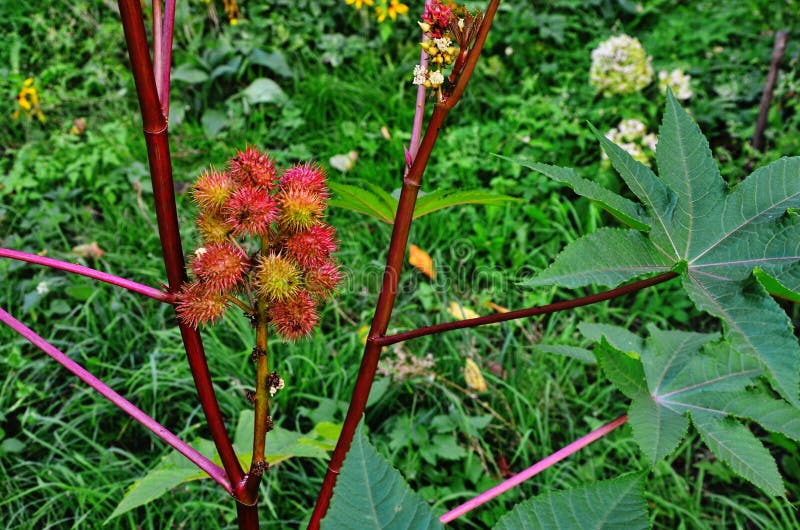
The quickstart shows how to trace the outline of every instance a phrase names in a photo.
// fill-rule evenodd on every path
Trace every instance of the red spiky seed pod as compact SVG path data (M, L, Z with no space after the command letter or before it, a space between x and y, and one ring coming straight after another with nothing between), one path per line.
M284 171L281 177L280 181L282 189L302 189L317 195L324 201L329 197L329 191L326 182L326 177L325 170L316 164L308 163L303 164L298 164Z
M221 243L228 240L228 236L231 232L231 228L226 224L225 219L218 215L207 211L200 214L197 220L197 225L203 239L204 243Z
M254 274L254 285L257 295L264 298L269 302L280 301L286 301L297 294L300 288L301 278L301 270L291 261L280 254L270 254L260 258Z
M278 196L281 207L281 215L280 217L281 225L291 231L295 231L307 229L319 221L323 214L326 206L323 197L317 193L307 189L296 187L290 187L280 192Z
M219 212L234 190L234 183L227 173L217 171L213 169L204 171L194 184L192 190L192 195L196 203L203 209L212 212Z
M250 146L243 151L237 151L237 153L229 162L229 171L232 179L237 183L245 186L260 187L270 191L276 187L276 182L277 174L274 162L268 155L261 152L254 147Z
M318 267L327 262L331 254L337 250L334 227L321 223L288 237L285 243L285 247L290 257L303 268L307 270Z
M268 235L270 224L278 219L278 206L274 198L269 195L265 190L250 186L245 186L235 191L226 203L223 210L227 224L231 227L234 235L238 237L245 235Z
M240 248L228 242L222 243L212 243L206 246L198 248L191 261L191 267L197 279L204 284L208 291L220 293L225 293L231 290L241 281L249 266L249 259L245 252Z
M318 267L306 271L305 278L305 288L316 300L325 301L331 297L343 277L339 268L335 263L328 261Z
M313 328L318 323L319 318L314 301L309 293L304 290L299 290L294 296L283 302L276 302L270 308L270 314L271 320L277 331L282 337L294 341L310 334Z
M199 282L194 282L185 284L177 296L176 311L180 321L194 328L198 328L200 324L213 323L217 319L222 316L227 306L227 302L223 294L207 291L206 286Z

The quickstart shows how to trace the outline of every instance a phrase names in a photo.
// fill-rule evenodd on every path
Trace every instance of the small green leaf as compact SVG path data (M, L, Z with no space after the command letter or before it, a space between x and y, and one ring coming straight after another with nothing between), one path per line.
M388 203L386 197L354 186L343 184L330 182L329 185L334 194L329 202L331 206L342 208L364 214L381 221L391 224L393 223L395 212L397 205L397 201L389 196L394 205Z
M607 529L642 530L650 528L644 496L643 476L637 473L622 476L615 479L595 482L589 485L564 491L540 495L519 504L497 522L493 530L600 530Z
M415 530L438 529L444 528L431 509L418 495L413 492L397 470L393 469L377 452L369 443L363 431L363 427L359 426L338 479L328 512L321 524L323 530L357 529L362 530L374 529L379 530Z
M104 524L108 524L109 521L135 508L146 504L162 496L182 483L197 473L197 468L174 468L170 469L156 469L151 471L144 477L135 481L128 489L120 502Z
M184 82L190 84L200 84L204 82L208 79L208 74L204 71L194 67L189 64L183 64L172 70L170 76L171 80Z
M242 91L243 94L250 104L269 103L283 101L286 97L284 92L276 82L268 78L258 78L252 82L249 86Z
M595 355L599 364L608 378L622 393L631 398L635 398L647 393L647 388L642 363L638 356L634 357L610 345L606 338L602 337L600 343L595 346Z
M509 196L485 192L480 190L450 191L438 190L419 197L415 206L413 218L415 219L442 209L454 206L470 204L491 205L502 205L507 203L518 202L522 199Z

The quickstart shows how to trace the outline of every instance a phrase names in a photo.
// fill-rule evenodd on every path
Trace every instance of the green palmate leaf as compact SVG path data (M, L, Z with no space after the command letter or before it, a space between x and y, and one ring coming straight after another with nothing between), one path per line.
M413 218L415 219L442 209L460 205L474 204L485 205L501 205L514 202L520 202L522 199L504 195L491 193L479 190L448 191L440 190L424 194L418 198L415 206Z
M599 481L589 485L565 491L541 495L519 504L514 509L499 520L493 530L543 529L552 530L586 530L617 529L634 530L650 528L643 492L643 476L637 473L625 475L613 480Z
M608 228L601 228L595 232L581 238L565 248L549 268L521 285L532 286L555 284L573 288L593 284L615 286L627 280L644 274L669 271L675 263L654 248L644 235L637 231ZM615 250L613 254L608 252L610 248Z
M638 358L640 365L635 366L629 353L612 345L605 335L614 337L616 343L625 347L635 343L626 330L605 325L601 330L589 328L590 333L602 335L595 350L601 366L613 365L613 370L604 370L615 385L633 399L628 414L635 439L652 465L671 453L678 445L686 433L690 417L711 451L735 472L772 495L780 495L782 484L772 457L747 428L733 420L733 416L751 419L760 423L767 429L795 438L800 437L800 410L761 391L745 391L761 371L758 362L750 356L742 354L716 335L660 330L650 325L650 337L642 343ZM634 384L644 373L646 388L642 389Z
M401 475L386 462L368 442L360 425L338 479L327 515L322 521L321 528L328 530L337 530L347 528L363 530L372 529L398 529L421 530L443 527L428 505L412 491Z
M669 93L657 151L659 176L599 133L598 138L616 170L642 203L649 217L651 227L646 237L628 238L613 232L590 235L569 245L547 270L526 284L537 285L546 283L574 287L595 283L612 286L646 273L669 269L682 272L685 289L696 306L722 320L728 336L738 349L759 359L765 367L775 389L794 405L800 407L800 349L787 316L768 294L764 286L785 298L800 299L800 217L790 211L800 207L800 157L784 158L757 170L728 192L706 141L697 125L680 106ZM753 273L761 283L753 281Z
M398 202L393 196L371 183L367 183L369 190L350 185L335 183L328 183L335 196L330 201L331 205L364 214L389 224L393 224ZM488 193L480 190L465 190L461 191L436 191L422 195L418 199L415 206L413 218L415 219L442 209L454 206L470 204L493 205L500 205L510 202L516 202L522 199L503 195Z
M649 231L651 221L639 205L591 181L578 176L572 168L565 168L521 160L513 160L505 158L542 174L573 189L576 193L595 202L625 224L638 230Z
M783 495L784 491L783 483L773 458L760 441L745 427L737 422L721 418L715 415L700 411L694 411L691 415L694 424L706 444L717 457L725 463L736 473L754 484L771 495L778 496Z

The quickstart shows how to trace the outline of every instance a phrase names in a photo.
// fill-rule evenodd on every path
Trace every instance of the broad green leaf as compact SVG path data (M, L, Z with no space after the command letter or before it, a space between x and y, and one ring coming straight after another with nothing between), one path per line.
M176 450L165 456L157 466L131 485L120 502L106 522L135 508L158 498L183 483L209 477ZM326 422L322 422L306 435L276 427L267 434L265 457L268 463L273 465L293 457L306 457L327 458L327 451L333 450L341 426ZM245 469L249 468L252 457L252 444L254 432L254 414L252 410L244 410L240 414L234 438L234 444L239 461ZM221 462L212 440L198 438L191 444L196 450L220 466Z
M627 280L649 273L669 271L674 264L667 256L657 250L643 234L637 231L611 228L601 228L595 232L579 239L566 247L547 269L521 284L529 287L533 286L557 284L562 286L574 288L592 284L615 286ZM610 253L607 249L614 249L614 254Z
M369 190L350 185L335 183L328 183L334 194L330 201L331 205L364 214L389 224L393 223L398 204L398 200L388 193L371 183L367 183ZM511 196L488 193L480 190L446 191L440 190L420 195L416 202L413 219L453 206L470 204L499 205L522 200Z
M142 478L137 480L130 486L121 500L104 524L108 524L109 521L135 508L146 504L162 496L189 479L192 475L196 474L196 469L186 468L178 468L174 469L154 469Z
M755 273L763 285L790 299L800 298L800 216L790 212L800 208L800 157L783 158L757 170L728 192L707 143L699 128L669 93L657 151L658 176L608 139L598 134L599 139L610 160L628 186L641 201L651 221L651 227L645 243L614 236L588 236L570 244L549 268L526 285L555 284L572 287L594 283L613 286L651 271L670 269L683 273L683 285L695 306L724 321L726 334L738 349L757 358L766 368L774 388L793 405L800 407L800 348L789 319L760 284L752 279Z
M691 415L694 424L706 444L714 454L718 458L728 465L735 473L751 482L769 494L775 496L780 496L784 494L784 487L774 459L760 441L745 427L737 422L700 411L693 411Z
M438 190L419 197L415 206L413 218L415 219L442 209L454 206L470 204L491 205L501 205L512 202L520 202L522 199L504 195L491 193L478 190L450 191Z
M640 231L649 231L651 221L639 205L601 186L595 182L579 177L572 168L565 168L522 160L514 160L506 158L523 166L529 168L571 188L578 194L595 202L625 224Z
M386 198L358 187L344 184L330 182L329 186L335 195L330 200L330 205L358 212L392 225L397 205L397 201L389 195L389 199L394 202L387 204Z
M637 335L621 327L612 325L581 322L578 327L579 331L587 338L595 342L600 342L603 337L610 345L624 352L634 352L638 353L644 350L644 341Z
M328 512L321 525L324 530L336 530L348 528L363 530L373 529L400 530L423 530L443 527L429 506L417 495L413 492L397 470L393 469L368 442L361 426L359 426L337 482Z
M190 84L200 84L204 82L209 78L208 73L189 64L183 64L172 70L170 77L174 81L181 81Z
M242 93L250 104L267 103L271 103L284 100L286 97L284 92L276 82L268 78L257 78L249 86L242 91Z
M599 481L589 485L564 491L540 495L519 504L496 523L493 530L533 530L537 529L558 530L599 530L604 529L629 530L650 529L650 523L647 516L643 479L640 473L624 475L613 480Z

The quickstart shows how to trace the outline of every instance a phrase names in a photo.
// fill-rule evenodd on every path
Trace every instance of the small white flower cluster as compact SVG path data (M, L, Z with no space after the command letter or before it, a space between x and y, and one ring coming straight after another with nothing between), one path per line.
M592 51L592 63L590 71L590 83L606 97L616 94L630 94L640 90L652 82L654 71L652 65L652 57L647 55L639 40L623 34L611 38L600 43L597 48Z
M283 379L282 378L278 378L277 382L271 386L270 385L269 390L270 396L274 397L277 392L285 387L285 383Z
M658 75L659 83L659 88L662 94L666 94L667 88L671 89L675 97L680 100L685 100L691 98L693 94L690 88L690 83L691 77L680 69L675 69L670 72L663 70L659 71Z
M625 119L620 122L617 127L609 130L604 136L610 140L627 152L636 160L646 165L650 166L650 157L647 151L654 153L658 140L656 134L652 133L647 133L646 125L641 121L634 119ZM603 160L607 160L607 155L603 153Z
M428 88L439 88L444 82L444 76L440 70L429 71L426 67L420 65L416 65L413 73L414 75L413 84L418 85L422 85ZM435 39L438 40L449 40L447 39Z
M50 292L50 288L49 284L45 281L42 281L37 284L36 289L35 288L36 292L39 296L44 296Z

